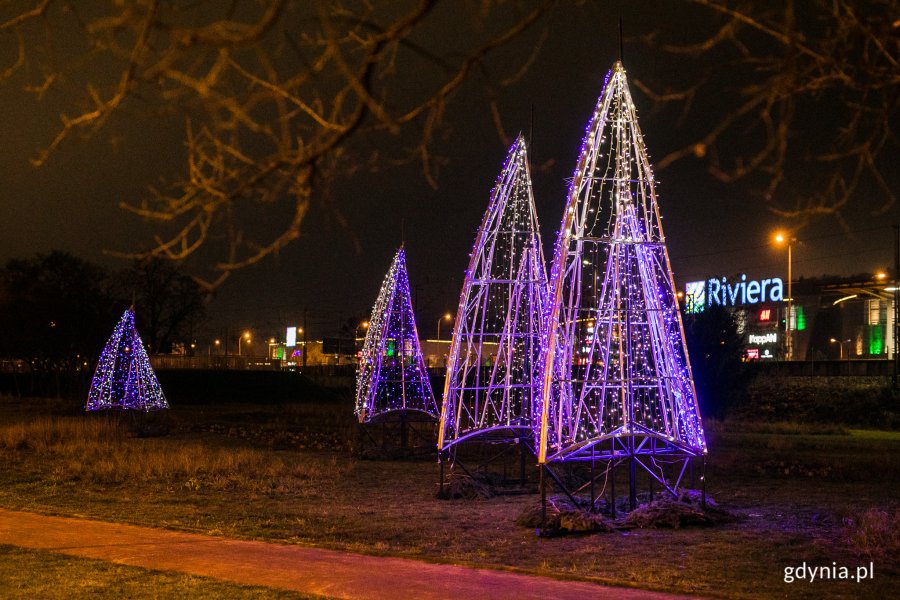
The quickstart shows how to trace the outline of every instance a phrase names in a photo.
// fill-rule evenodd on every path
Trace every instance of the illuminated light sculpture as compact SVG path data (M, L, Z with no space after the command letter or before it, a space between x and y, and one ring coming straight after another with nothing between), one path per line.
M359 361L357 376L356 414L360 423L369 423L410 411L416 411L437 420L438 411L421 351L411 301L404 249L401 247L396 254L374 306Z
M626 462L630 467L630 497L634 508L636 468L648 473L650 485L657 482L674 495L692 459L707 452L656 195L655 184L621 61L610 72L585 135L557 239L550 279L551 293L548 314L548 335L542 367L542 409L538 458L539 464L605 460L608 470Z
M130 410L138 410L146 412L168 408L167 402L135 326L133 309L129 308L125 311L100 355L89 393L86 407L88 411L113 409Z
M438 438L438 450L444 451L462 441L531 438L540 412L534 410L541 395L540 367L543 311L547 294L547 280L524 138L520 135L509 151L476 237L462 289L450 350Z

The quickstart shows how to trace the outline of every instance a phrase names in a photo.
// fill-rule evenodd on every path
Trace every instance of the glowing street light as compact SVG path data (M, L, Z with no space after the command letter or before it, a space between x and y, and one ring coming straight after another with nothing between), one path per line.
M437 327L437 339L440 340L441 338L441 324L443 320L450 321L454 318L452 316L450 313L446 313L438 320Z
M841 341L835 338L830 338L830 342L839 344L839 353L840 361L844 359L843 346L845 343L849 343L852 341L849 339ZM849 350L848 352L848 360L849 358Z
M785 360L793 360L792 352L793 348L792 337L792 328L791 324L792 314L792 244L797 241L795 237L791 237L787 233L779 231L775 233L773 239L776 245L787 244L788 267L787 282L787 313L786 324L785 347Z
M244 340L246 341L246 345L252 343L250 331L244 333L241 337L238 338L238 356L241 356L241 345Z

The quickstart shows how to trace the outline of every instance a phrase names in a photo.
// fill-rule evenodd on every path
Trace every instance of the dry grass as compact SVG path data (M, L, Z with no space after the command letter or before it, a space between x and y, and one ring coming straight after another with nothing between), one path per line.
M34 418L36 414L54 414L38 404L24 408L0 403L0 506L178 529L239 538L253 538L480 566L511 567L541 574L572 576L693 594L736 597L886 597L897 587L900 563L883 533L892 530L874 514L860 521L860 542L853 542L844 518L876 509L895 516L900 476L900 436L749 433L734 424L710 431L709 493L740 520L705 528L645 529L594 535L540 539L514 519L537 500L535 495L503 496L474 500L436 500L438 466L432 461L355 461L340 442L330 450L310 450L329 436L341 438L350 405L313 408L231 406L173 409L173 433L163 438L134 438L123 424L95 423L83 416ZM876 564L876 578L864 584L784 587L782 568L805 560L809 564L857 564L867 548L889 550ZM296 439L284 450L270 451L267 436L282 432ZM616 488L628 489L623 476Z
M900 509L888 510L877 508L871 508L861 513L856 519L848 519L848 524L851 530L852 542L859 553L868 557L873 560L880 561L900 555Z
M101 445L109 447L118 446L127 435L125 428L117 421L101 419L54 417L40 417L33 420L23 420L0 427L0 448L11 450L31 450L41 452L51 452L74 444L94 446Z
M29 550L0 545L0 593L5 600L32 600L36 598L43 600L67 600L71 598L88 597L96 599L185 598L220 598L256 600L314 598L312 596L255 586L246 586L185 574L157 571L35 550Z
M94 484L163 483L180 485L195 492L203 488L217 490L238 490L291 493L307 486L309 481L321 478L327 468L330 476L347 468L346 464L339 466L335 457L325 466L318 462L286 460L283 455L254 448L238 448L217 447L197 440L178 440L134 438L122 422L112 419L76 417L44 417L0 426L0 448L38 456L49 464L49 475L56 481L89 482Z

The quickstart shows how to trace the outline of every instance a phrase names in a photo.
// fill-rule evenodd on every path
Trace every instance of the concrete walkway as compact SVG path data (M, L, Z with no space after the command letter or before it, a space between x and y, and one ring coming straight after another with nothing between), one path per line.
M587 598L604 598L630 600L685 598L680 596L484 569L427 563L409 559L378 557L316 548L237 540L142 527L72 518L54 517L0 509L0 543L152 569L180 572L244 584L257 585L342 598L377 599L414 599L462 598L583 600Z

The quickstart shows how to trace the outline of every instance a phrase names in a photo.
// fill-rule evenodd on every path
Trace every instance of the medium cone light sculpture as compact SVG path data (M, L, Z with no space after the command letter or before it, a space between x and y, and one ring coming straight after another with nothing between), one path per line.
M524 138L520 135L509 151L501 173L492 192L489 205L479 228L462 289L450 350L439 432L438 449L444 451L459 442L470 439L512 439L532 435L540 412L534 410L541 394L540 361L543 310L547 300L547 281Z
M618 61L609 75L585 136L557 240L550 279L551 295L548 318L555 335L548 335L543 364L542 414L539 447L539 463L604 458L608 460L630 459L633 475L636 464L673 492L690 457L705 454L706 446L656 197L655 184L622 64ZM686 457L674 479L667 479L659 464L667 457Z
M88 411L111 409L139 410L147 412L169 407L153 369L141 339L135 327L133 309L128 309L123 314L102 352L93 378L86 407Z
M383 283L374 307L361 354L357 376L357 388L356 411L360 423L368 423L405 411L417 411L437 419L438 411L422 356L411 301L404 249L401 247L396 254L389 271Z

